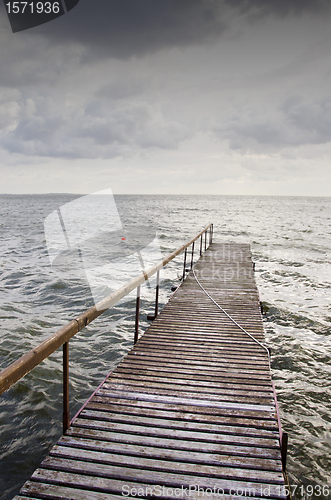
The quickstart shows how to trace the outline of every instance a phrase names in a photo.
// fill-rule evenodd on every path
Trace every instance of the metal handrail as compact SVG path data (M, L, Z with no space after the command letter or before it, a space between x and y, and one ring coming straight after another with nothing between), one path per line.
M69 414L68 407L69 403L68 388L69 375L68 371L69 359L69 354L68 343L71 338L121 299L130 293L134 289L138 288L140 295L140 285L146 281L182 252L185 250L199 238L205 235L205 248L206 250L207 233L209 229L209 243L212 243L213 229L213 224L211 223L202 230L199 234L157 263L110 295L99 302L55 332L55 333L0 372L0 395L8 389L59 348L63 345L64 381L64 430L69 426ZM137 314L136 317L136 330L135 341L137 338ZM157 288L157 298L158 296L158 286ZM193 258L193 247L192 254Z

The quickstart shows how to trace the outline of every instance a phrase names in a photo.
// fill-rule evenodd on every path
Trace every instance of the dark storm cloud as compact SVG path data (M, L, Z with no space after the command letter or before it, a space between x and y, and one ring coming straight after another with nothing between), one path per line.
M230 27L231 19L228 12L238 12L252 20L265 15L281 16L323 12L329 9L330 2L321 0L187 0L80 0L79 4L72 11L58 19L34 30L35 34L39 31L54 43L61 44L73 41L86 47L85 60L108 56L123 59L134 56L138 57L164 49L208 43L218 38Z
M239 9L241 12L248 13L253 13L258 16L265 15L269 15L269 14L283 17L289 15L296 15L304 13L321 13L330 10L330 0L225 0L225 3L233 8Z
M94 57L107 55L119 58L125 58L133 56L139 56L165 48L186 46L191 44L211 41L223 33L225 26L222 17L224 6L217 0L89 0L81 0L77 7L65 16L48 25L49 31L48 36L54 41L60 43L70 40L80 43L92 49Z

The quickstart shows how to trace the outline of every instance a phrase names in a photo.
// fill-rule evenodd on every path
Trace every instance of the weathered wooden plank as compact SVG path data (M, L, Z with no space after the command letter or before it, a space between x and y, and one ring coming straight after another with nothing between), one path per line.
M255 400L251 403L242 401L237 401L229 400L229 398L223 397L222 398L218 397L213 398L209 395L205 399L201 394L201 398L195 397L194 398L190 395L184 397L176 392L172 395L156 394L155 391L148 392L147 390L141 392L124 390L124 391L112 389L101 389L96 394L112 397L120 397L124 399L139 399L147 401L156 402L160 401L171 405L174 404L179 404L197 406L202 406L237 410L238 411L252 411L275 412L274 404L263 404Z
M227 291L226 296L224 293L220 294L214 289L213 292L213 297L217 303L219 300L219 305L228 313L232 312L235 316L239 317L245 313L248 317L250 314L253 320L261 319L261 314L260 309L256 309L256 305L259 305L258 297L254 295L255 296L250 297L246 294L240 298L238 294L231 294ZM172 309L176 308L180 314L189 313L191 318L203 314L209 315L213 318L219 319L219 315L225 313L218 308L215 308L215 304L211 303L207 297L200 293L199 298L205 298L199 302L193 310L186 298L196 299L198 295L193 295L185 291L185 295L183 294L180 299L180 293L178 292L175 297L163 310L165 314L160 321L168 315L170 316Z
M185 292L181 300L176 296L169 304L164 307L162 317L156 320L157 323L162 323L168 318L172 321L176 321L180 316L186 319L188 314L190 322L194 318L198 319L199 316L208 317L208 323L204 322L202 324L209 325L209 319L213 322L222 320L222 315L227 318L227 323L232 321L225 315L224 310L235 319L243 319L247 321L251 318L253 323L261 330L261 309L256 307L260 305L256 296L252 301L246 296L242 298L242 302L238 298L238 294L229 297L224 295L218 295L217 291L213 290L213 299L222 307L223 311L213 303L205 296L204 301L200 300L200 304L196 304L193 312L189 300L195 301L204 298L201 296L191 295ZM176 317L173 317L173 310L176 310Z
M167 405L157 404L151 404L150 402L136 401L131 401L120 399L102 398L99 396L95 396L86 404L85 409L94 409L113 413L115 415L127 415L147 417L161 418L178 421L204 423L220 426L221 425L230 425L252 429L258 429L259 432L270 431L278 433L278 429L277 424L274 418L266 419L260 419L242 415L240 417L234 416L232 411L230 412L213 411L213 408L199 408L202 412L194 411L192 414L192 408L176 409Z
M271 448L278 449L279 443L275 435L267 438L227 434L197 431L195 430L180 430L169 428L152 427L148 426L121 423L97 420L92 420L80 417L75 420L73 425L78 427L106 431L120 432L130 434L139 434L152 437L161 437L197 441L205 443L220 443L247 446Z
M261 374L268 374L270 370L268 365L258 365L236 362L232 362L223 357L221 357L219 361L205 360L192 360L187 358L183 359L183 355L172 355L170 361L173 365L176 361L180 365L191 365L194 361L194 368L200 367L203 369L208 368L216 368L219 366L228 367L230 371L240 370L241 372ZM127 360L138 359L153 361L153 363L167 363L164 354L159 354L156 352L151 353L147 351L136 351L131 353L127 356Z
M138 425L147 426L151 428L155 427L162 428L193 431L198 430L203 432L218 433L233 435L238 435L270 438L274 439L278 437L278 433L276 430L271 431L258 428L231 426L218 423L213 424L200 422L177 420L171 420L168 418L154 418L137 415L134 415L131 421ZM92 405L88 405L80 414L81 418L93 420L100 420L127 424L131 420L128 420L128 415L124 414L119 414L107 412L95 409L91 409Z
M226 378L221 381L216 382L213 378L210 380L202 380L198 377L182 376L174 376L170 374L166 376L158 371L159 376L148 374L142 370L134 370L126 372L125 370L118 370L112 374L109 380L113 380L117 379L125 381L130 380L136 383L139 382L149 381L161 384L172 384L172 387L192 385L197 388L202 388L229 389L233 391L251 391L260 394L265 393L269 395L271 391L270 387L251 384L241 384L228 382ZM134 374L134 380L133 378L133 372Z
M149 394L173 397L177 397L179 393L181 398L191 398L214 401L221 401L239 404L239 403L250 404L272 405L273 401L272 394L268 395L258 395L256 394L250 395L249 391L241 395L239 391L235 393L231 391L223 390L210 390L202 388L198 391L191 387L183 386L182 389L175 387L163 388L159 388L159 384L149 382L138 384L113 381L113 383L111 380L103 385L104 390L109 391L127 391L132 393L138 391L139 393L143 391L146 395Z
M152 355L146 350L139 349L139 350L132 351L131 355L137 356L158 358L165 359L171 355L172 361L176 360L177 361L183 359L184 354L188 363L205 363L209 366L218 366L219 364L228 365L235 368L249 369L263 371L261 370L269 371L269 364L267 360L258 360L253 357L249 359L246 357L243 358L239 355L230 357L223 354L218 357L211 354L209 357L202 354L182 351L177 351L176 349L168 350L154 349Z
M138 347L170 350L173 348L187 352L198 350L208 355L209 353L226 355L231 357L237 355L239 351L242 353L242 357L248 357L249 359L260 358L265 358L265 352L258 344L254 351L253 346L245 348L237 346L222 344L216 341L210 342L205 341L203 342L185 340L182 335L177 337L177 339L172 336L165 337L164 335L152 336L146 335L139 340L137 345Z
M228 343L223 343L215 341L205 342L200 344L197 340L187 340L182 336L178 336L177 339L172 336L165 337L164 335L158 335L158 336L143 340L139 340L137 346L146 348L146 346L153 349L163 349L168 350L174 348L185 352L190 351L201 350L201 354L207 354L212 353L215 355L222 354L231 357L236 356L240 351L242 357L255 358L265 358L265 350L258 346L254 350L252 346L246 347Z
M239 489L235 489L229 495L219 491L215 493L208 491L208 495L204 495L204 492L198 490L196 485L186 491L184 486L180 486L177 491L174 487L170 489L160 485L150 485L143 482L138 483L130 481L126 481L124 486L122 481L113 480L107 481L97 478L78 475L74 475L62 472L56 472L39 469L34 476L38 483L29 482L30 489L28 491L32 491L33 485L35 490L39 489L47 494L49 484L55 484L59 485L64 484L72 486L80 486L83 491L91 491L92 494L102 492L101 495L107 495L106 489L110 489L114 494L118 494L118 498L122 498L126 496L137 497L142 499L151 498L159 498L162 500L173 500L174 497L193 500L206 500L207 497L213 500L247 500L247 496L238 495ZM246 489L246 493L253 497L253 492L258 495L266 490L267 494L271 492L266 489L264 485L257 485L250 490ZM264 500L285 499L286 497L278 495L276 496L259 497L260 500ZM96 496L97 500L108 500L107 496ZM91 500L83 498L78 500ZM68 495L67 499L72 498Z
M181 322L188 326L192 325L196 326L197 320L201 319L201 313L190 313L190 310L184 311L183 309L179 311L176 307L167 309L164 314L155 324L160 325L164 323L170 324L177 324ZM219 317L220 315L225 313L220 312L216 314L212 312L212 310L206 311L203 313L208 323L202 323L203 327L211 329L214 324L216 328L222 327L231 328L241 334L241 331L226 315L224 319ZM253 314L247 310L238 310L238 307L233 311L228 307L226 312L232 316L235 321L239 322L246 321L251 328L257 328L262 334L263 332L258 314ZM172 315L175 311L177 316ZM220 320L223 323L220 325Z
M185 363L184 358L182 363L173 363L170 361L157 361L157 366L152 359L135 357L129 359L127 356L125 363L120 365L124 367L136 366L141 368L150 367L164 371L175 371L178 373L198 373L202 375L223 376L226 374L226 376L238 379L241 378L247 380L247 374L249 374L249 380L269 381L269 385L272 377L269 371L262 372L255 370L236 370L230 366L225 367L221 365L212 367L196 363Z
M104 441L132 444L137 444L141 446L150 446L174 450L197 451L201 451L202 446L201 441L187 440L176 438L172 438L161 436L147 436L143 434L132 434L118 433L105 430L93 429L87 427L83 428L82 427L72 426L67 431L66 435L88 439L92 439ZM226 454L233 456L264 458L279 460L281 459L280 450L275 448L270 448L247 446L231 442L230 444L221 442L215 443L208 443L204 442L203 451L210 453L219 453Z
M126 386L131 387L133 391L135 387L144 388L154 388L158 390L162 390L173 393L180 390L182 395L186 393L197 393L203 395L209 394L212 395L231 395L233 400L237 400L239 397L252 399L257 398L257 400L264 399L272 403L273 397L272 391L259 391L246 386L244 389L231 387L229 388L221 386L206 386L202 384L197 384L186 382L186 384L181 383L169 383L163 380L157 381L147 379L145 380L140 378L135 380L127 378L110 377L104 385L106 389Z
M212 336L214 340L238 349L241 344L245 348L251 348L253 349L258 348L258 344L252 340L247 335L238 333L239 332L226 328L220 328L217 332L215 326L212 331L204 328L193 327L189 327L181 322L176 325L166 325L155 326L154 333L160 337L166 334L172 337L178 333L179 331L183 339L197 338L199 335L205 338ZM258 341L263 343L265 339L261 333L255 329L246 328L246 331L253 335ZM214 331L214 336L212 333Z
M234 364L238 363L243 364L252 364L256 366L260 365L263 367L269 367L268 361L265 358L265 356L248 355L243 354L238 348L237 354L236 352L230 353L223 350L218 352L216 349L211 349L207 350L203 348L200 349L188 347L181 348L174 345L170 345L167 347L163 345L155 343L141 343L136 350L131 351L132 354L143 352L143 350L153 349L153 353L166 357L171 353L171 357L185 356L188 360L196 361L221 362L224 360L229 363Z
M198 393L191 391L179 392L175 389L164 390L151 387L135 387L124 384L108 384L99 389L98 394L113 397L123 397L126 399L137 399L139 394L143 400L156 401L163 401L170 404L174 403L178 403L187 405L191 404L199 406L215 406L215 408L228 408L252 410L273 411L273 402L272 398L249 398L249 397L218 393L218 394L203 393L203 391Z
M134 358L129 361L127 360L123 361L117 368L117 370L124 368L130 370L130 367L146 371L169 372L173 374L184 374L192 376L198 374L199 377L211 377L216 380L218 377L223 379L225 377L232 381L233 380L238 380L241 384L244 379L248 384L250 380L255 384L266 385L270 387L271 377L270 373L266 373L261 374L255 371L250 373L249 379L247 376L247 371L244 373L236 371L231 371L228 366L226 369L221 366L216 368L204 367L188 364L185 367L178 364L158 362L157 368L155 364L154 364L145 360Z
M16 495L13 499L14 500L27 500L27 497L25 496L20 495ZM30 495L29 499L31 500L40 500L40 496L39 499L35 498L37 497L31 497Z
M114 405L119 405L127 408L130 413L136 409L139 412L148 410L148 414L156 414L162 410L170 416L167 418L189 418L190 420L197 419L209 419L227 421L240 425L264 426L265 428L278 429L277 421L275 412L251 411L241 411L239 415L237 411L230 409L223 409L205 406L194 407L175 403L170 406L160 401L155 402L133 399L129 399L114 397L95 395L89 403L99 402Z
M196 321L186 322L184 317L177 320L157 322L153 326L153 331L162 333L162 331L171 333L180 332L185 336L192 334L198 334L199 332L203 335L213 336L220 340L224 340L231 335L234 341L238 341L251 344L254 342L250 337L239 329L234 324L230 323L226 325L215 318L215 321L208 321L208 324L198 326ZM262 330L257 325L248 324L243 326L249 333L253 335L259 340L263 339L264 337Z
M50 484L44 484L37 482L28 481L22 489L22 494L28 495L28 497L17 496L13 500L31 500L39 500L41 499L50 500L118 500L122 497L103 492L93 491L89 491L85 489L80 489L58 485ZM35 495L33 498L30 496Z
M252 349L241 350L239 346L236 347L231 344L231 349L226 349L222 346L215 345L193 345L187 342L186 344L164 339L160 335L158 340L154 339L150 340L139 341L137 345L137 349L152 349L156 351L176 351L190 355L198 355L210 357L225 356L231 359L239 356L243 359L254 360L265 363L265 351L262 347L258 346L258 349L254 351Z
M70 468L71 460L79 460L90 463L111 466L103 469L112 474L114 469L116 472L120 466L151 471L155 471L173 474L184 474L195 475L201 477L210 477L221 479L246 480L248 476L251 481L259 481L272 484L283 484L283 478L282 472L265 471L260 469L257 470L237 467L229 467L218 464L217 466L213 465L197 464L186 462L181 462L177 460L167 460L155 459L117 454L113 452L109 453L59 446L54 446L50 453L51 457L62 459L61 463L65 464L67 459ZM43 462L42 465L50 467L49 462ZM86 470L84 465L81 467Z
M82 478L83 482L93 476L94 483L94 487L99 486L106 492L113 493L122 493L123 481L135 481L140 482L142 478L142 474L141 470L128 467L120 467L93 463L75 460L66 460L47 457L42 464L43 468L36 471L32 477L36 479L51 474L50 478L54 481L54 476L59 476L61 472L71 484L76 484L77 478ZM258 485L265 481L252 482L249 477L246 481L234 480L231 478L225 478L227 479L182 474L178 473L171 473L155 471L144 469L143 474L144 482L148 484L161 485L169 487L186 487L198 485L202 488L222 489L224 491L254 488L257 490ZM279 495L280 485L276 484L265 483L270 489L271 495L275 496ZM119 481L120 489L115 490L114 486Z
M281 460L266 458L234 456L218 453L210 453L200 450L195 452L176 449L175 455L173 449L169 449L150 446L141 446L137 444L113 442L83 438L65 435L59 441L58 445L74 448L120 454L126 456L145 457L154 458L158 460L174 460L174 455L178 462L184 462L227 466L251 469L260 469L266 471L282 472Z
M178 304L174 303L172 307L166 309L163 315L155 324L169 323L177 323L181 321L188 325L192 324L192 325L196 326L196 321L201 319L201 315L203 314L205 318L205 322L202 322L202 326L209 327L214 324L220 327L220 321L222 321L222 326L230 326L233 328L238 328L232 320L226 316L224 312L217 308L215 312L216 304L211 304L210 308L205 308L203 312L200 311L190 312L189 308L185 309L183 306L178 311ZM229 306L224 311L231 315L235 321L247 321L251 327L257 328L262 332L261 324L260 322L261 318L257 312L253 312L247 308L237 308L233 309ZM172 315L176 310L176 316Z
M253 351L259 348L257 344L250 339L249 336L237 334L226 329L215 332L215 328L207 332L205 329L196 327L196 329L192 328L185 328L185 325L180 329L180 324L171 328L166 326L166 325L158 327L156 325L152 332L158 337L169 336L169 338L176 338L175 335L180 335L183 340L197 339L202 337L206 340L210 338L210 341L220 342L221 344L237 348L242 345L243 349L252 348ZM253 330L246 330L261 342L265 340L263 336L260 333Z
M256 387L257 390L265 391L269 391L270 386L270 382L261 378L249 379L241 377L229 377L221 373L215 372L209 375L199 372L195 372L182 370L181 372L175 372L171 370L158 369L152 366L147 366L142 370L134 365L121 364L112 375L114 376L133 377L135 378L140 376L151 377L156 377L164 379L169 379L183 381L184 384L186 380L198 383L213 383L221 385L225 387Z
M253 341L229 320L228 324L221 323L215 319L214 323L208 321L208 324L197 325L197 322L186 322L179 319L177 320L173 319L168 321L163 320L155 321L155 325L153 325L153 331L164 331L170 332L179 330L181 332L185 335L191 333L198 333L212 335L216 337L222 338L222 336L231 335L234 341L242 341L248 343L253 343ZM258 326L254 327L254 325L249 324L245 326L248 332L256 336L259 340L264 338L263 331Z

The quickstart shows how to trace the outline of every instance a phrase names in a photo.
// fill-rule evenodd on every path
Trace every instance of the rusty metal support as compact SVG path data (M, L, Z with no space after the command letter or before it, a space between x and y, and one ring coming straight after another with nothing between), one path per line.
M157 271L156 280L156 291L155 308L155 318L157 317L158 313L159 294L160 278L160 271Z
M284 432L282 432L281 447L282 465L284 473L286 470L286 460L287 456L288 438L288 433Z
M183 273L182 280L186 279L185 278L186 266L187 248L185 248L185 249L184 256L184 260Z
M69 402L69 342L63 343L63 433L65 433L69 426L70 421Z
M278 404L274 382L272 380L272 387L275 405L277 419L278 423L279 433L279 441L281 454L283 471L285 472L286 470L287 444L288 446L288 433L284 432L283 431L282 429L280 417Z
M135 328L134 339L134 343L135 345L138 340L139 324L139 318L140 300L140 290L141 286L139 285L137 288L136 308L135 319Z
M194 248L194 241L192 244L191 259L191 270L193 266Z
M154 315L152 314L147 315L147 320L152 321L157 317L158 313L158 309L159 293L159 286L160 282L159 279L159 275L160 271L157 271L156 280L156 293L155 304L155 308Z

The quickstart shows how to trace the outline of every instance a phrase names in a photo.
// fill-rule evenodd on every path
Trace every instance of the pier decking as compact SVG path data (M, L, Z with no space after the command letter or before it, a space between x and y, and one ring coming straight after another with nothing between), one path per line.
M15 500L32 499L109 500L126 496L145 498L237 498L255 497L273 499L285 498L278 423L267 352L223 313L202 290L191 272L134 347L96 391L74 420L65 434L22 488ZM249 245L213 243L195 266L195 273L201 284L218 304L243 328L260 342L264 342L263 326Z

